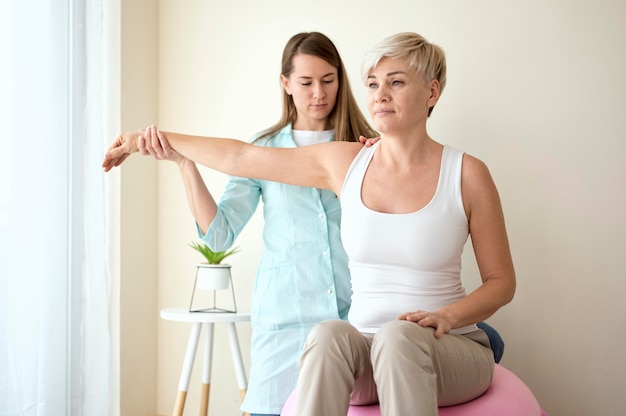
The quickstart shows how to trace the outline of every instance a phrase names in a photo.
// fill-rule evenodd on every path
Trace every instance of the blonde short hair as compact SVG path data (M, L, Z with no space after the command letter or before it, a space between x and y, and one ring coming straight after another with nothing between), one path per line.
M409 66L422 76L427 83L435 79L439 82L440 92L443 92L446 82L446 60L445 53L442 48L429 42L422 36L416 33L410 32L403 32L391 36L384 39L366 53L362 63L361 74L364 81L366 84L369 71L375 67L383 57L388 57L394 59L406 59Z

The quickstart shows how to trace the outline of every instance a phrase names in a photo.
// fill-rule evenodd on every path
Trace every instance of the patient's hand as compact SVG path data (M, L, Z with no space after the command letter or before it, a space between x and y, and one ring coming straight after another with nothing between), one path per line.
M150 155L158 160L169 160L180 164L187 159L170 147L167 137L153 125L135 132L120 133L108 148L102 163L105 172L109 171L114 167L121 165L132 153L138 152L142 155Z
M144 129L134 132L120 133L109 147L105 155L102 165L106 173L114 167L121 165L126 159L129 156L133 153L138 151L138 141L143 135L145 131Z

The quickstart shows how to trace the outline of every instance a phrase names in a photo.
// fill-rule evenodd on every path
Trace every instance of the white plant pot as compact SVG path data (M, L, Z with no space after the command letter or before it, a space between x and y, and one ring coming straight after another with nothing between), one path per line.
M215 264L201 263L197 265L197 273L196 288L202 290L224 290L229 288L231 276L231 264Z

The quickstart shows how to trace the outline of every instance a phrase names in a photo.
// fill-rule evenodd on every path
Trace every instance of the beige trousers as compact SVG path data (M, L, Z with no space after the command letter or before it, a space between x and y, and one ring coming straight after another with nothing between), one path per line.
M376 334L361 333L346 321L334 320L321 323L313 328L306 342L300 364L300 374L297 386L296 415L301 416L346 416L349 405L380 403L381 416L438 416L438 406L454 405L474 399L486 391L492 380L494 366L493 355L486 335L481 329L465 335L447 334L437 340L434 336L434 329L421 327L415 323L406 321L395 321L384 324Z

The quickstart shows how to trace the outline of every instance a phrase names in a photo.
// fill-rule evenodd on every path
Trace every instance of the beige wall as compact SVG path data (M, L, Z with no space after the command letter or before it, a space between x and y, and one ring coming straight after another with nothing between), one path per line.
M319 30L333 38L342 54L358 101L363 105L366 92L359 79L360 60L367 48L385 36L402 31L418 31L447 50L449 67L448 84L430 122L430 134L437 140L455 145L486 161L501 192L518 278L516 299L490 319L505 337L506 347L503 364L525 381L551 416L617 415L626 405L626 362L621 352L626 339L626 326L624 302L626 259L626 168L623 112L626 107L626 28L626 3L604 0L594 2L569 0L512 2L481 1L332 1L302 2L271 0L256 2L221 0L158 1L158 120L161 129L245 139L278 119L280 108L278 78L280 56L286 40L297 31ZM158 168L158 193L134 183L132 192L149 214L159 214L153 228L127 234L139 244L156 242L158 285L156 308L188 305L197 255L187 245L196 235L176 167L163 163ZM166 414L172 412L189 326L160 320L150 298L154 293L150 287L135 299L145 321L136 325L139 332L143 325L157 325L157 413ZM211 415L238 415L239 397L224 329L216 328ZM248 307L257 262L261 254L262 221L257 214L238 242L243 250L232 259L238 303L241 309ZM200 373L195 370L187 403L189 415L198 412ZM475 287L479 279L469 245L464 264L466 287ZM225 179L223 175L202 169L212 191L219 198ZM239 325L245 359L249 354L249 324ZM128 165L151 176L152 163L139 167L140 157L133 157ZM143 114L137 114L132 130L150 123ZM144 105L152 106L154 97L147 95ZM145 259L154 262L153 252Z
M136 157L132 162L124 164L121 169L120 259L119 310L120 352L120 415L125 416L154 416L157 408L157 334L158 312L157 298L158 256L158 237L156 201L158 188L157 163L147 158ZM153 122L157 116L157 62L158 4L150 0L121 1L120 53L121 65L121 109L120 120L123 131L134 130Z

